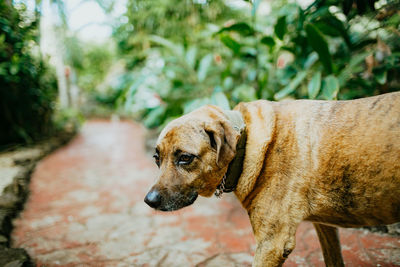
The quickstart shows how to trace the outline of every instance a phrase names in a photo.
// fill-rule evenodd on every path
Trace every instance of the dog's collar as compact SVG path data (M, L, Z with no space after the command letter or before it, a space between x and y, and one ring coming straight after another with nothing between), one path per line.
M224 193L232 192L235 190L242 172L243 167L243 163L245 155L246 140L247 140L246 126L243 121L242 117L240 115L240 119L234 122L234 129L240 132L240 137L236 147L236 154L234 158L230 163L221 183L218 186L215 193L216 196L219 197ZM233 120L230 118L231 122Z

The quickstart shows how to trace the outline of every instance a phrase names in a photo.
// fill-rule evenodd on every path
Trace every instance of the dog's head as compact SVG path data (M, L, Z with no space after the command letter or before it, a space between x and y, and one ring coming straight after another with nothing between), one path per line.
M145 197L145 202L150 206L156 209L164 211L170 211L180 209L193 203L196 199L198 195L209 197L213 194L220 183L226 171L231 160L235 157L236 151L236 146L240 136L239 132L233 128L233 124L228 118L226 114L219 108L214 106L208 105L181 117L169 123L163 130L158 139L154 157L156 163L160 170L160 174L156 182Z

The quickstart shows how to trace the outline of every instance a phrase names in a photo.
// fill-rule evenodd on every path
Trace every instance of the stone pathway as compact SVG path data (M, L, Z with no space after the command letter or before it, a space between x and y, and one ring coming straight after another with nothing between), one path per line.
M251 266L255 243L246 213L232 194L225 194L221 201L214 198L200 198L191 206L175 212L167 213L153 211L142 200L157 174L157 169L151 158L144 150L144 129L139 125L129 122L112 122L101 120L93 120L86 123L81 132L70 144L58 150L41 161L34 173L30 184L31 194L23 212L14 222L14 230L12 234L13 247L24 247L39 266ZM374 234L359 230L344 229L340 232L345 262L347 266L400 266L400 238ZM324 266L321 252L315 231L310 223L302 223L297 231L297 247L283 266Z

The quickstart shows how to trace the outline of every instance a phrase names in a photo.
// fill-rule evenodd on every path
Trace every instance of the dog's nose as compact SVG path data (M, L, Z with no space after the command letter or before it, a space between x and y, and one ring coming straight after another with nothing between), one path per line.
M161 203L161 196L157 190L151 190L146 196L144 200L150 207L155 208L159 207Z

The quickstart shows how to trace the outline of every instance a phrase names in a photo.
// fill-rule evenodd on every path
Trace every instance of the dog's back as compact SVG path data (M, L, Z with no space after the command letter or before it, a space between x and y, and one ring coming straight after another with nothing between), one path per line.
M350 101L295 101L291 103L278 104L281 118L289 116L294 123L293 130L296 131L298 152L302 155L296 165L308 165L309 172L304 176L308 178L310 188L309 201L318 203L311 212L310 220L323 222L348 227L363 225L373 225L394 223L400 221L400 92L373 97Z

